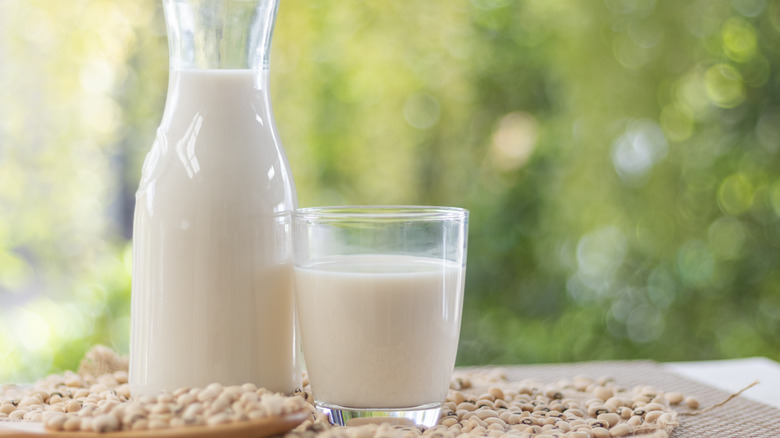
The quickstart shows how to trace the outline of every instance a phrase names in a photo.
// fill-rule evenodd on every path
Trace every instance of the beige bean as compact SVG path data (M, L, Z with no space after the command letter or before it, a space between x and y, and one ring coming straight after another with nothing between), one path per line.
M104 384L100 383L97 383L89 387L89 393L94 394L102 393L103 392L108 390L108 386Z
M176 397L171 393L167 392L163 392L156 397L156 402L159 404L167 404L172 403L176 401Z
M663 414L656 420L656 423L662 427L664 427L675 422L673 414L668 412Z
M480 409L476 411L475 410L474 413L478 418L485 420L484 419L491 417L498 417L498 413L496 411L489 409Z
M665 394L670 404L675 405L682 403L684 399L684 395L680 392L670 392Z
M519 425L520 424L531 425L539 425L539 419L535 417L523 417L520 421Z
M458 419L454 417L450 416L448 416L440 420L440 424L449 427L458 424Z
M609 408L602 404L597 405L595 404L588 407L588 412L589 416L594 417L596 417L601 414L605 413L609 413Z
M101 384L106 386L107 387L115 387L120 383L114 377L112 374L105 374L100 376L99 376L97 380L98 384ZM103 392L101 391L96 391L99 392Z
M505 426L502 421L501 423L489 423L486 429L489 431L494 430L505 432Z
M65 413L65 404L64 402L60 402L52 405L48 405L46 408L46 411L51 412Z
M66 378L64 382L65 386L74 388L81 387L82 383L81 378L77 375L71 375L67 377Z
M230 385L232 386L225 387L223 391L223 392L229 396L234 400L234 399L239 397L243 390L242 389L240 385Z
M43 404L39 397L29 396L25 396L27 397L22 398L18 404L17 406L20 407L39 405Z
M76 431L80 429L81 422L81 418L71 416L67 418L65 422L63 424L62 430L70 432Z
M523 417L521 415L517 414L513 414L509 416L509 417L506 421L507 424L514 425L521 423L521 421Z
M65 422L68 420L68 416L64 414L56 413L59 415L51 415L47 416L44 420L44 424L46 429L58 431L59 430L63 430Z
M83 431L92 431L92 424L93 418L91 417L79 417L80 421L79 429Z
M156 397L148 396L143 396L135 400L138 403L142 405L151 405L155 403L156 403Z
M659 393L649 402L652 403L656 403L661 405L665 407L669 405L669 403L666 397L663 393Z
M146 418L142 418L132 423L131 430L137 431L150 429L149 428L149 420L145 419Z
M170 393L173 398L176 399L182 395L191 392L192 388L188 387L182 387L177 389Z
M463 403L458 404L457 409L458 410L472 411L476 409L476 407L474 403L467 402L463 402Z
M503 390L497 387L491 387L488 389L488 393L493 396L493 400L491 401L494 401L498 399L503 399L505 398L505 394Z
M128 375L127 371L121 370L114 372L113 375L114 379L116 380L118 384L126 384L128 381Z
M21 409L17 409L8 414L8 418L18 420L22 420L27 412L27 411Z
M482 436L486 435L487 431L486 427L478 426L474 428L472 428L470 433L473 435L478 435L476 436L482 435Z
M120 405L122 403L117 400L102 400L98 402L97 407L98 405L98 410L103 413L107 413L114 409L115 407Z
M644 417L644 421L647 423L656 423L656 422L660 416L664 414L664 411L652 411L647 413Z
M229 417L228 414L223 412L209 417L206 420L207 424L211 426L221 424L227 423L229 421Z
M601 414L597 416L597 419L602 421L606 421L608 424L608 428L611 428L620 422L621 418L617 413L604 413L606 414Z
M699 405L699 401L694 397L690 396L685 398L685 404L691 409L698 409Z
M498 424L502 426L503 429L506 425L504 421L497 417L488 417L490 418L485 418L483 421L489 425L492 424Z
M26 413L23 417L23 419L28 421L35 422L41 422L42 420L43 412L35 410L36 411L30 411Z
M482 399L477 400L475 404L475 408L480 409L478 408L483 408L494 409L494 404L492 400L486 399L480 398Z
M472 429L480 426L485 428L488 424L484 421L475 416L467 420L466 424L470 426Z
M491 402L493 402L496 398L494 395L488 392L489 393L484 393L479 396L478 399L479 400L488 400Z
M189 392L187 392L180 395L176 398L176 403L180 405L191 405L191 404L196 402L197 401L197 397L196 395Z
M497 400L493 402L493 405L495 410L502 409L508 409L509 405L505 400L501 399L497 399Z
M614 396L606 400L606 404L610 404L615 406L616 407L620 407L627 406L628 402L625 400L619 397Z
M499 418L500 418L506 423L508 423L510 417L515 414L515 413L509 410L501 410L499 414Z
M121 383L116 389L116 393L125 400L129 400L131 396L129 384L125 383Z
M152 414L167 414L172 412L171 407L172 405L166 402L160 402L153 405L149 408L149 413Z
M135 410L130 412L126 411L122 418L122 423L126 425L131 425L140 420L146 420L146 416L144 412L137 410Z
M636 416L636 415L629 418L626 423L633 427L637 427L643 423L643 418L640 416Z
M256 402L259 400L259 396L253 391L251 392L246 392L242 394L241 395L239 399L242 404L245 404L251 402ZM305 401L306 397L304 397ZM305 394L307 393L302 393Z
M452 402L454 402L456 406L461 403L465 401L466 399L462 392L458 391L450 391L450 392L448 396L448 400L452 400Z
M633 433L633 427L625 423L619 424L609 430L611 437L624 437L629 435Z
M595 388L594 392L593 392L596 397L603 401L605 401L609 399L614 396L614 393L612 389L603 386L599 386Z
M92 422L92 428L95 432L102 433L113 432L119 429L119 422L116 416L109 414L103 414L95 417Z
M594 438L610 438L610 433L608 429L601 427L596 427L592 428L591 433Z
M219 395L221 391L221 387L210 385L206 388L197 395L197 400L203 402L210 401L214 399Z
M580 391L584 391L588 386L594 382L592 378L585 376L579 375L572 378L572 383L576 389Z
M258 388L257 387L254 383L246 383L242 385L241 386L241 390L245 392L253 392L257 391Z

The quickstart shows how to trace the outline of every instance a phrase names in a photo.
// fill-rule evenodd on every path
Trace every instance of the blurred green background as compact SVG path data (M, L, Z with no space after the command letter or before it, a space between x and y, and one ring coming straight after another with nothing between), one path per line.
M664 361L726 358L759 355L780 360L780 2L767 0L698 0L679 2L644 0L480 0L370 1L282 0L272 46L272 94L277 123L297 183L300 205L396 203L454 205L471 209L468 281L458 360L459 365L647 358ZM163 110L167 81L167 44L160 4L152 0L0 0L0 381L29 381L53 371L76 367L87 348L99 342L128 352L131 217L141 162L150 147Z

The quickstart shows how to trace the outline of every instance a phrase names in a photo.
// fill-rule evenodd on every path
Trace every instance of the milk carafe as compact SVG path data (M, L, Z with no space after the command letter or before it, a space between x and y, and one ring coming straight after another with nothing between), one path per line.
M251 383L276 391L291 392L300 385L295 311L293 307L290 220L297 201L289 165L280 144L270 104L269 85L269 50L279 0L163 0L170 52L170 76L164 113L155 141L144 162L136 200L133 239L133 274L131 308L130 387L135 397L183 387L202 387L216 381L224 385Z

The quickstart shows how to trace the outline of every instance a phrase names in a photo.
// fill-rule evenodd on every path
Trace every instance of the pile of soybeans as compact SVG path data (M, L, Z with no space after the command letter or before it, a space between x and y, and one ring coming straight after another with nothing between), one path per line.
M649 386L623 388L607 377L595 378L580 376L545 384L531 380L510 381L498 371L458 371L453 377L449 394L437 425L428 429L398 424L370 424L353 427L330 426L327 417L316 410L304 375L304 388L291 395L274 393L254 385L226 386L215 383L202 388L185 388L151 397L131 398L127 381L126 362L104 347L97 347L88 353L78 373L68 372L49 376L29 386L4 385L0 390L0 421L42 421L47 429L55 431L91 431L103 433L125 430L159 429L221 424L281 416L302 411L310 412L310 417L287 434L287 438L343 438L426 437L448 438L465 437L548 437L591 438L638 436L666 437L677 424L675 405L698 409L697 399L675 392L665 392Z

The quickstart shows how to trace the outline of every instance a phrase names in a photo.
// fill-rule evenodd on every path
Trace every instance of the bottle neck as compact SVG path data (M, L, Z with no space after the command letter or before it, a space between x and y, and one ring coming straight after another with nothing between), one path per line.
M169 65L171 69L243 69L264 70L269 68L271 40L278 6L278 0L163 0L163 4L169 44Z

